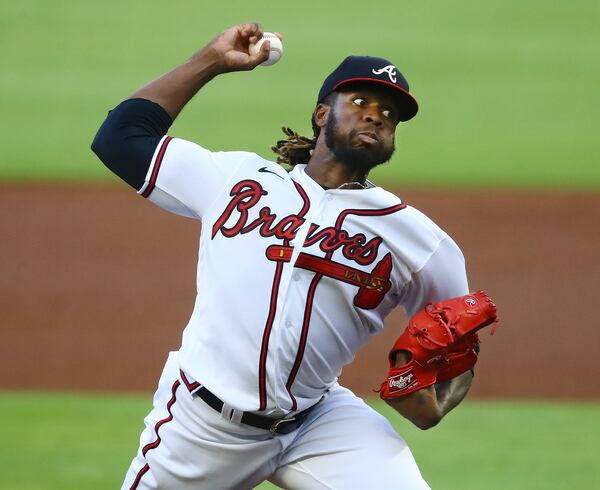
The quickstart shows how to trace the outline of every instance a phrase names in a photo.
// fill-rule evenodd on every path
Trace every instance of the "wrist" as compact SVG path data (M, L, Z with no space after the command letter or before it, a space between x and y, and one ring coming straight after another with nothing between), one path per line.
M196 75L208 81L220 74L227 72L222 54L210 44L205 47L196 53L189 59L187 63Z

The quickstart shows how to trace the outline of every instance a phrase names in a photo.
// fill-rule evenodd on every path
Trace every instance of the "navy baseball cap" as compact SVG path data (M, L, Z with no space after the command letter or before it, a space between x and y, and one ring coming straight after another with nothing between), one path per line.
M326 78L319 92L317 103L321 103L330 94L345 85L358 82L377 83L391 87L395 92L400 121L408 121L418 113L418 104L414 97L409 93L409 85L407 81L394 64L383 58L364 56L349 56Z

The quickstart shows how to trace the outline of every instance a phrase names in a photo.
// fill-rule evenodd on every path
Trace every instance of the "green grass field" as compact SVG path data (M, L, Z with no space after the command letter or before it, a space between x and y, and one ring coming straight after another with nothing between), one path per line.
M573 490L600 488L600 475L597 470L597 456L600 443L600 404L509 402L467 402L450 414L438 427L426 432L415 429L381 402L377 401L372 405L390 418L409 444L425 477L434 489L451 490L545 490L550 489ZM94 489L118 488L131 459L136 451L143 418L150 408L150 395L127 396L107 395L0 392L0 418L3 422L0 450L0 488L9 490ZM265 484L257 488L265 490L276 487Z
M468 186L598 187L600 183L600 144L596 129L600 103L599 25L600 5L596 0L551 1L545 0L509 0L438 2L383 0L375 4L323 2L312 0L261 3L232 0L226 3L175 0L167 5L156 0L120 2L113 0L98 2L24 0L20 2L4 2L0 8L0 84L2 117L0 121L0 180L116 181L93 156L88 145L108 110L144 83L184 60L224 28L241 21L254 20L285 35L285 55L275 67L224 76L208 85L178 120L171 133L199 142L212 149L247 149L267 157L283 123L306 133L316 94L325 75L348 54L372 54L391 58L406 74L422 107L418 118L398 130L398 150L390 165L376 172L376 182Z

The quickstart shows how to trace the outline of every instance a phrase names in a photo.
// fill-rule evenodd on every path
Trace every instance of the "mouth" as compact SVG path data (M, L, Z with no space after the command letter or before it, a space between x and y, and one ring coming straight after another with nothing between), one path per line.
M370 145L377 144L379 143L379 139L376 133L368 131L362 131L364 132L359 132L357 135L358 139L363 142Z

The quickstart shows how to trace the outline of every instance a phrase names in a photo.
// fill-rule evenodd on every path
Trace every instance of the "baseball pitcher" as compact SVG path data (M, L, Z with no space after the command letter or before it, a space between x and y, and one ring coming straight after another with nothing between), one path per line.
M167 134L182 109L205 84L225 73L251 70L268 58L269 42L253 53L249 48L264 34L259 24L249 23L228 28L179 67L144 86L110 112L91 146L102 162L146 199L168 211L202 222L195 305L178 351L169 353L138 448L123 484L123 489L250 489L266 480L287 489L429 489L405 441L385 419L337 381L342 368L372 336L382 331L385 317L397 306L404 307L410 322L389 353L390 370L379 394L402 415L422 429L434 426L467 395L478 353L478 330L495 321L495 306L483 292L469 293L462 252L450 237L422 213L368 180L369 171L392 157L396 128L416 115L419 108L403 75L392 62L378 57L349 56L323 80L312 115L313 137L303 137L288 128L274 147L277 163L245 151L214 151Z

